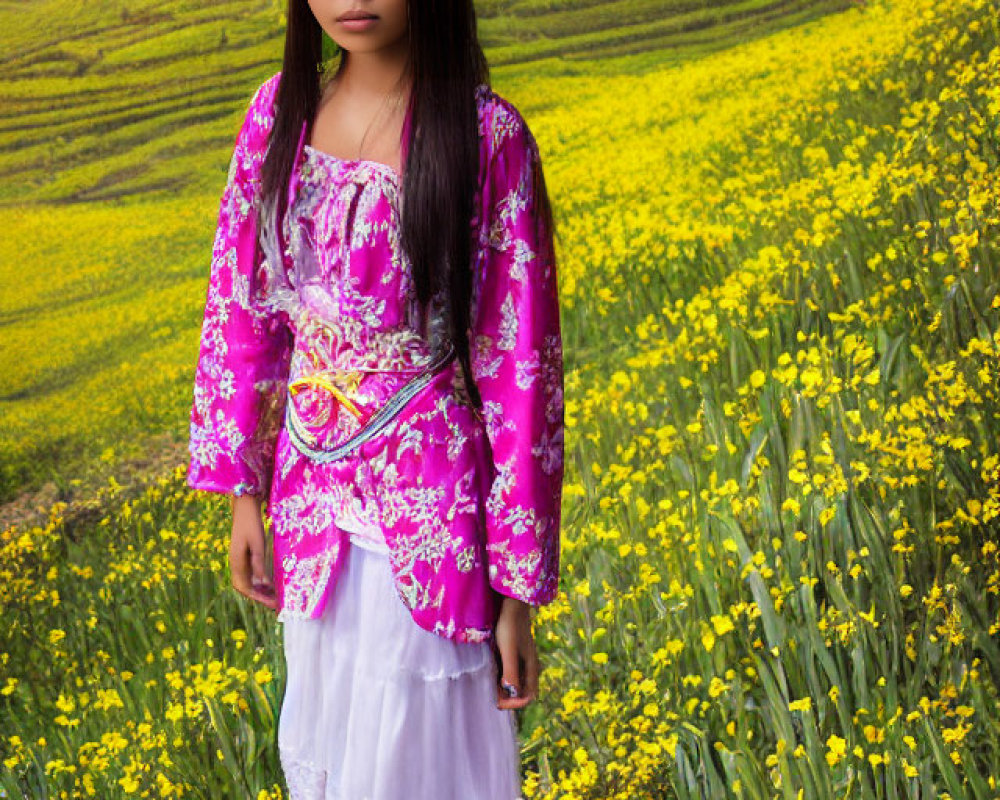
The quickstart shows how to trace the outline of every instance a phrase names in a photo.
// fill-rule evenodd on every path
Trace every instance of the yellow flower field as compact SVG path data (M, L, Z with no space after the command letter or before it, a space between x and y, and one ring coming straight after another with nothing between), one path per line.
M526 799L921 798L1000 798L1000 14L995 0L874 0L849 10L696 60L627 75L590 72L513 81L499 89L523 109L538 138L557 215L567 366L567 458L561 592L535 619L543 663L540 697L520 717ZM186 491L182 463L130 500L114 482L72 516L56 505L46 526L0 533L0 607L7 623L0 641L0 787L8 797L283 797L274 738L281 693L280 628L228 588L227 500ZM203 298L179 282L171 296L190 318ZM182 370L187 350L174 343L164 335L165 370ZM88 347L64 330L66 347Z

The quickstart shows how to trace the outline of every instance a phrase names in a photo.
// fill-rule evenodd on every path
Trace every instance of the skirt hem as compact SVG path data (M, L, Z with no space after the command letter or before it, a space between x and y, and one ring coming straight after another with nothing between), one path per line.
M417 626L394 588L388 557L359 546L350 548L344 569L321 619L289 623L283 628L287 678L278 729L278 745L291 800L509 800L519 797L520 754L514 712L496 708L498 668L490 644L459 644Z

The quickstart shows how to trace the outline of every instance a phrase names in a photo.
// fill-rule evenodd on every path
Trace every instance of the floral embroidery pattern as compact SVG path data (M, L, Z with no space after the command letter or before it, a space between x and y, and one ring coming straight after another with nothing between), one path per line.
M439 372L383 431L337 462L315 462L295 448L283 423L289 402L319 445L334 446L358 430L360 417L378 407L431 359L447 336L439 297L427 333L418 332L415 293L400 236L401 177L383 163L342 160L299 142L286 214L279 224L260 203L260 171L272 122L279 72L258 87L238 135L219 211L191 415L189 485L202 490L266 496L274 534L275 578L282 618L319 618L342 562L349 525L377 526L385 541L398 595L419 625L442 636L475 643L489 639L503 594L539 606L557 594L563 447L563 368L553 242L536 205L540 158L534 138L517 110L485 85L477 88L482 176L473 218L473 289L470 337L472 372L484 404L478 413L468 402L457 361Z

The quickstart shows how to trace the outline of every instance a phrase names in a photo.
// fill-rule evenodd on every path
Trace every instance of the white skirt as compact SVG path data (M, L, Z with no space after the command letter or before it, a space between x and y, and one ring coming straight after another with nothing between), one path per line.
M459 643L418 627L395 589L387 555L376 547L364 547L353 538L321 619L288 619L283 624L287 680L279 721L278 738L280 761L292 800L520 800L520 758L514 711L496 708L497 669L490 643Z

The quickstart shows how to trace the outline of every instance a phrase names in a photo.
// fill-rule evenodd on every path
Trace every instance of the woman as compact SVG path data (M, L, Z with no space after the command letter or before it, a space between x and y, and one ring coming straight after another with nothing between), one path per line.
M539 667L531 627L531 608L550 602L557 592L563 447L563 367L552 221L537 145L521 114L490 89L471 0L290 0L283 69L258 87L237 138L214 245L192 409L189 486L234 495L230 562L236 590L281 613L288 676L277 736L292 798L509 800L519 795L519 768L514 711L536 698ZM261 504L266 498L273 527L274 580L267 574ZM324 31L341 50L335 72L320 75Z

